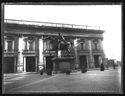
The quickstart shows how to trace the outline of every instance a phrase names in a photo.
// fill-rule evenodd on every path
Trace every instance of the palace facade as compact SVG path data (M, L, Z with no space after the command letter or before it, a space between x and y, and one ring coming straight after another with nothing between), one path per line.
M3 64L2 68L4 73L28 72L38 72L40 67L41 66L45 66L46 70L48 68L52 68L53 70L53 65L52 58L57 56L58 55L56 49L57 42L55 42L50 38L56 38L60 32L63 35L66 40L72 42L73 46L75 60L74 61L74 69L81 68L79 67L83 65L89 68L99 68L101 63L104 63L105 59L105 56L103 48L103 42L102 44L104 30L96 29L88 27L90 26L75 25L67 24L55 23L26 21L21 20L17 20L5 19L4 22L4 28L3 37L4 35L3 44L3 51L4 49L3 56ZM64 53L63 53L61 54L66 54Z

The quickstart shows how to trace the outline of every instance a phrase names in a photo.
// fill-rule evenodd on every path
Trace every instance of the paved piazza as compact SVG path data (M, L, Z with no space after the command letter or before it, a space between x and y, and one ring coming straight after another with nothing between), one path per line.
M120 67L116 69L109 68L109 69L104 71L96 70L87 71L87 73L81 73L80 71L74 72L69 75L63 74L64 73L56 74L52 75L54 76L48 76L45 74L41 76L41 75L34 73L16 75L10 76L12 78L10 78L6 76L3 87L5 95L7 93L13 94L18 93L46 93L50 92L51 93L55 92L58 93L63 92L63 93L67 92L69 93L86 92L90 92L115 93L120 93L121 91L122 86L121 77L121 69ZM7 83L8 82L10 83Z

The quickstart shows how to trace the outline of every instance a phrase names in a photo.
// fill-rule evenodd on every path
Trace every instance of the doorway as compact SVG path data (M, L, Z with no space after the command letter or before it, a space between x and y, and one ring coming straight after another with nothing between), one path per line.
M79 57L80 63L80 67L81 69L84 65L85 68L87 68L87 56L86 55L82 55Z
M52 60L53 56L46 56L46 69L50 69L53 70L53 64Z
M95 68L98 68L99 66L99 55L94 55L94 62Z
M36 62L34 61L36 61L35 56L30 56L32 57L26 57L26 72L35 72L36 67L35 66Z
M14 73L14 57L4 57L4 64L3 68L4 70L3 69L4 73Z

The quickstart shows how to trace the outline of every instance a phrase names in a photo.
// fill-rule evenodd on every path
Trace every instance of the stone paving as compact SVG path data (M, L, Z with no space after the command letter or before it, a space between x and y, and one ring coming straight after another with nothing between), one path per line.
M27 74L20 76L25 78L15 80L13 83L9 84L5 84L5 93L40 93L55 92L59 93L60 92L68 92L72 93L76 92L98 92L107 93L105 92L113 93L117 93L121 92L121 83L122 85L121 78L121 72L120 68L116 69L115 70L111 68L111 69L103 71L97 70L86 71L88 72L86 73L81 73L80 71L74 72L69 75L63 74L57 74L52 76L48 76L45 74L42 76L38 74ZM10 80L11 81L13 81L14 80ZM9 82L9 78L8 80ZM17 77L18 79L18 76Z

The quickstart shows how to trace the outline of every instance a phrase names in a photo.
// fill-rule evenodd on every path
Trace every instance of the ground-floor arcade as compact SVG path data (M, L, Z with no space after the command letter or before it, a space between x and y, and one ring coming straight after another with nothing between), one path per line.
M52 54L53 53L49 54L43 54L43 57L41 58L39 58L39 56L35 54L31 55L27 54L29 55L24 54L11 57L4 57L4 64L3 68L4 66L3 71L5 73L9 73L24 72L39 72L39 67L42 66L47 70L48 69L50 69L54 71L57 70L59 70L59 66L54 64L53 60L51 60L55 57L57 57L57 54L56 53ZM85 67L88 69L89 68L99 68L101 63L103 63L103 58L104 58L102 54L101 53L99 54L96 53L92 54L92 55L91 57L89 53L86 53L82 54L77 54L79 55L75 56L74 61L72 65L72 69L74 70L77 69L76 66L77 64L78 68L79 69L84 66ZM40 59L42 59L41 61L43 61L42 64L38 61L40 61ZM92 57L92 59L89 58ZM90 67L93 66L95 67Z
M12 56L10 57L9 55L8 57L4 57L4 63L2 69L3 67L3 72L6 73L14 73L18 70L16 70L17 58L16 56Z

